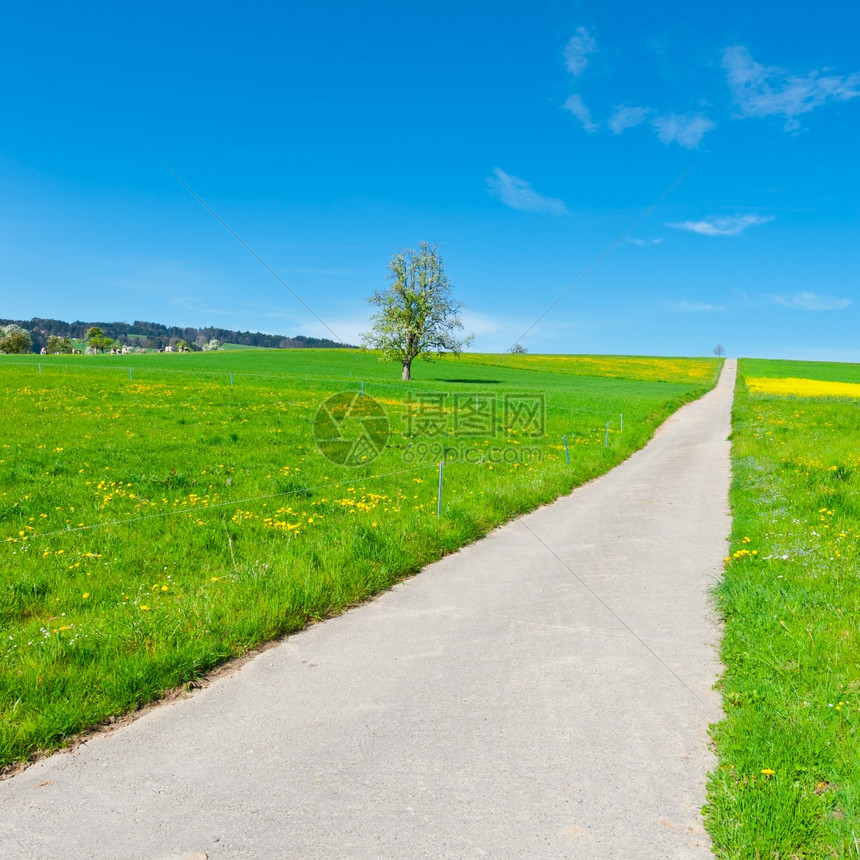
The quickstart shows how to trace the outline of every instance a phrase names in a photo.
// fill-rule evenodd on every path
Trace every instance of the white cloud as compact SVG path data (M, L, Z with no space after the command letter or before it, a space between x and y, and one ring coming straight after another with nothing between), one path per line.
M564 202L560 199L546 196L535 191L529 182L508 174L496 166L494 170L494 175L487 180L490 192L511 208L523 211L540 212L556 215L561 215L567 212Z
M657 238L649 239L629 238L624 241L628 244L632 244L641 247L660 244L663 240L661 236Z
M625 130L636 126L642 123L652 111L648 108L636 107L628 105L619 105L608 122L609 127L615 134L619 134Z
M782 68L765 66L755 62L746 47L738 45L725 48L722 63L727 75L728 84L741 117L785 116L785 129L790 131L799 127L797 116L807 113L826 103L844 101L860 96L860 71L847 76L823 75L816 69L805 75L792 75Z
M669 223L668 226L678 229L689 231L708 236L733 236L739 234L748 227L760 225L774 220L774 216L751 215L728 217L715 217L698 221L690 221Z
M846 308L852 303L851 299L833 297L807 292L800 292L793 295L785 296L770 296L772 302L791 308L800 310L815 311L837 310Z
M594 53L598 50L595 41L584 27L579 27L574 35L565 46L564 53L565 66L574 77L579 77L585 70L588 64L588 55Z
M580 95L574 93L564 102L563 109L569 112L581 122L586 132L591 133L595 132L599 126L592 121L590 111L585 105Z
M684 300L670 304L672 309L680 311L697 312L707 311L716 312L721 312L726 310L725 306L713 305L706 303L691 302Z
M656 118L651 122L659 138L664 144L675 142L684 147L690 149L698 147L704 135L715 127L715 123L703 114L688 113L681 115L671 113Z

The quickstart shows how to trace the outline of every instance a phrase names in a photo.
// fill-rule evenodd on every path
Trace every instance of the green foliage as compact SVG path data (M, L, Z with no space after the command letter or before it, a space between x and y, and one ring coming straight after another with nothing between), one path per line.
M136 345L150 349L161 349L173 340L181 338L191 343L200 342L200 346L213 339L248 346L268 348L357 348L347 344L336 343L328 339L297 335L290 337L278 334L264 334L259 332L239 331L210 327L199 329L191 327L166 326L162 324L136 320L132 324L121 322L69 322L55 319L35 317L28 321L0 319L0 326L10 323L26 326L30 330L48 336L53 335L70 338L75 341L86 340L86 332L92 327L98 327L104 335L124 344L136 340Z
M9 324L1 328L2 336L0 336L0 352L8 354L25 354L30 352L32 348L32 338L29 332L17 325L13 324Z
M86 340L90 347L98 352L102 352L113 347L116 343L113 339L104 335L99 327L94 326L87 331Z
M362 335L363 344L367 347L380 350L385 360L394 360L402 363L402 380L410 380L412 362L417 358L426 358L447 352L457 355L472 339L471 335L465 338L460 337L463 325L459 315L462 305L452 298L452 287L436 245L421 243L417 250L407 249L394 255L389 265L391 285L386 291L376 291L369 301L380 310L372 316L372 331Z
M46 352L49 354L71 354L74 348L71 340L66 337L61 337L54 335L48 337L46 345Z
M726 668L720 684L727 718L713 729L720 766L711 777L706 819L719 858L805 858L854 857L860 817L860 636L856 627L860 611L860 460L857 447L857 404L849 401L749 395L743 377L794 377L852 382L860 380L860 366L743 360L733 414L732 544L724 576L714 595L725 625L721 656Z

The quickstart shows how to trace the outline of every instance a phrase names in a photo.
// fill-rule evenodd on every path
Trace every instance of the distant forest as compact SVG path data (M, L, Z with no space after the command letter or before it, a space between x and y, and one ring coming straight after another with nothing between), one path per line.
M291 337L211 327L201 328L169 326L151 322L136 321L132 324L121 322L88 322L76 321L72 323L53 319L34 318L28 321L0 319L0 325L16 324L30 332L33 339L33 351L38 353L51 335L80 340L84 339L89 328L96 326L106 335L122 345L152 349L163 349L184 339L191 347L199 349L213 338L226 343L258 347L285 349L308 348L358 348L353 345L338 343L329 339L309 337L302 335Z

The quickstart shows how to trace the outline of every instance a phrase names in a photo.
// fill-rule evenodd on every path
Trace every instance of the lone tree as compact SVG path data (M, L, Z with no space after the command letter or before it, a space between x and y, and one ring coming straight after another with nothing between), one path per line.
M389 264L391 286L383 291L377 290L368 301L380 309L371 317L372 331L361 335L363 346L382 351L384 360L396 360L402 363L402 380L411 379L411 364L415 358L429 359L433 355L448 352L458 355L473 340L473 334L463 338L459 334L464 328L459 315L463 304L452 299L452 288L436 245L431 246L422 241L417 250L406 249L394 255Z
M714 355L721 357L725 354L725 348L721 344L717 344L713 350Z
M101 352L114 346L114 340L104 334L98 326L93 326L88 329L86 336L86 340L89 346L97 352Z

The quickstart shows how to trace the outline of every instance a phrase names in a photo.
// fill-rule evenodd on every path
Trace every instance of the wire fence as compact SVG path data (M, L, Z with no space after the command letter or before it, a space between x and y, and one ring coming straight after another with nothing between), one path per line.
M124 526L154 520L181 516L296 496L304 496L313 493L335 489L357 482L353 474L349 479L297 487L279 492L190 506L183 506L178 509L87 524L81 524L45 532L36 532L30 535L8 536L2 542L8 545L35 541L40 539L92 531L115 526ZM400 476L439 469L437 501L437 517L441 517L444 484L443 479L445 465L456 463L474 467L484 465L490 458L487 453L475 459L459 456L452 460L447 456L458 451L452 444L454 437L445 437L444 441L439 443L440 459L409 468L390 471L368 476L361 476L360 481L365 484ZM566 465L571 466L567 433L557 437L544 436L539 440L545 444L562 444L565 452ZM591 432L605 433L604 447L609 447L610 426L613 422L608 422L602 427L591 427ZM572 432L581 437L582 429ZM623 423L623 414L620 418Z

